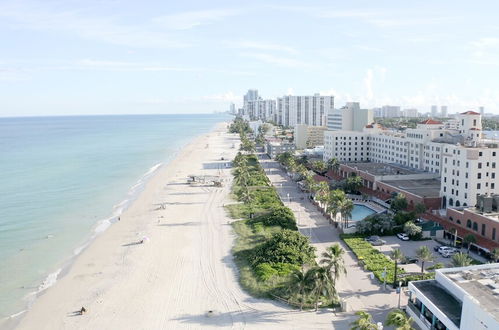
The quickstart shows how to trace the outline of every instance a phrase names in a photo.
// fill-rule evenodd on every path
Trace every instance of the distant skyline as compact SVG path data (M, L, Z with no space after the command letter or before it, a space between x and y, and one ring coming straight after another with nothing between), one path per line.
M244 2L224 1L141 2L131 1L0 1L0 116L184 113L206 113L228 110L231 101L240 106L247 89L257 89L263 98L273 98L285 95L309 95L317 92L326 95L334 95L336 108L349 101L356 101L369 108L390 104L429 112L432 104L447 105L449 113L485 106L485 112L499 114L499 23L497 19L499 3L495 1L385 1L381 2L365 1L260 1Z

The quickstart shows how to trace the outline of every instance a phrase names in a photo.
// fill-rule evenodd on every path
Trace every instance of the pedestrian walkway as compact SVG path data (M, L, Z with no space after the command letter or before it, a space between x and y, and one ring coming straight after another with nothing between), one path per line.
M312 245L317 249L317 261L328 246L338 242L345 250L345 263L347 270L347 275L340 278L337 288L340 297L346 301L348 313L363 310L372 314L376 321L383 321L390 309L397 308L399 296L394 290L389 288L385 291L376 279L371 279L371 273L365 271L358 266L356 258L340 238L338 232L326 219L317 208L299 188L297 184L289 178L276 161L261 158L261 163L271 182L276 188L283 202L295 213L299 230L304 235L310 237ZM401 296L402 306L406 306L407 298L404 293Z

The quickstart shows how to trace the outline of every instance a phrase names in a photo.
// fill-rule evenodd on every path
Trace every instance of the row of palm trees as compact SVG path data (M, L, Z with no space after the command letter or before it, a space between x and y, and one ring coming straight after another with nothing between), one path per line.
M334 221L338 221L338 213L340 217L339 221L342 225L343 228L348 227L348 222L351 217L354 205L352 200L347 197L344 191L337 189L330 189L328 183L324 182L315 183L314 181L309 188L319 205L325 212L329 214Z
M415 321L410 317L408 317L404 311L399 309L394 309L388 313L387 317L385 321L384 325L389 326L393 326L397 330L413 330L412 323ZM356 312L358 319L351 323L351 330L378 330L379 328L377 324L373 320L371 314L364 311L360 311Z
M327 248L323 253L320 262L320 266L311 267L307 269L303 267L290 275L290 280L288 284L288 290L299 302L300 310L303 310L303 306L307 297L313 297L315 308L317 312L319 304L320 297L325 297L331 300L337 298L336 284L342 273L346 275L346 270L343 257L344 251L337 243Z

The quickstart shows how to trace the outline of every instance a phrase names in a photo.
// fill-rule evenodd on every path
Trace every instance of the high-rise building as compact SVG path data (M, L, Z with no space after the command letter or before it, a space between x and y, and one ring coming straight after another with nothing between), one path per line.
M419 114L417 109L413 108L408 108L410 109L404 109L402 112L404 117L409 118L415 118L419 117Z
M436 105L432 105L431 108L431 117L436 118L438 115L438 106Z
M482 106L480 106L479 109L480 113L482 117L485 115L484 111L484 107Z
M236 114L236 108L234 103L232 103L230 104L230 108L229 110L230 114Z
M372 109L372 110L374 117L387 118L391 118L400 117L401 113L400 106L395 106L385 105L380 108L376 108Z
M280 98L277 98L276 109L276 118L277 124L285 126L290 126L294 127L298 124L305 124L311 126L325 126L327 113L334 109L334 96L323 96L316 94L313 96L284 96Z
M447 106L441 106L440 116L443 118L446 118L448 113L448 109Z
M362 131L367 124L371 124L374 120L373 109L361 109L359 102L348 102L345 106L340 109L335 109L329 112L327 116L327 125L329 130L343 130Z

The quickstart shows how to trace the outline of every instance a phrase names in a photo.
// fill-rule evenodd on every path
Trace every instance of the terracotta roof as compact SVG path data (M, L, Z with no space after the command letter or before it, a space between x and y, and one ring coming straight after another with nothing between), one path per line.
M474 111L467 111L460 114L465 115L479 115L481 114Z
M424 121L419 124L428 125L437 125L442 124L442 122L431 119L428 119Z
M369 128L373 128L373 125L369 124L371 125L367 125L364 127Z

